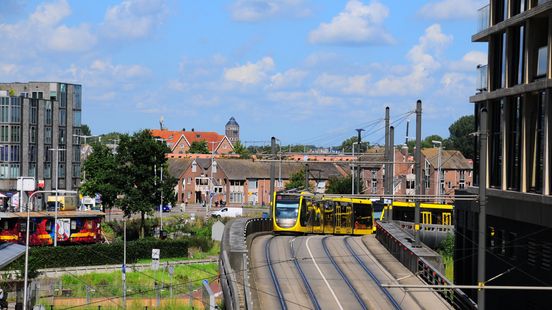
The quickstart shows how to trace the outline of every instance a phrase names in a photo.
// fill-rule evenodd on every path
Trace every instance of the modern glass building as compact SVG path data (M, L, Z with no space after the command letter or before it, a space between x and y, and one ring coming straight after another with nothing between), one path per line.
M475 104L475 118L474 131L478 131L481 107L486 107L488 111L488 171L478 171L479 157L476 152L475 172L474 181L478 181L478 173L487 173L487 184L475 184L488 187L487 224L486 279L493 279L487 285L540 286L552 286L552 146L551 142L552 126L552 103L551 99L552 81L551 59L552 41L552 1L532 0L492 0L480 10L480 28L471 40L488 45L488 64L478 66L479 78L476 94L469 99ZM456 245L454 272L456 284L477 284L478 202L457 202L455 211ZM507 290L486 290L486 306L491 309L509 308L540 309L549 308L551 292L547 291ZM467 193L477 194L478 188L468 188ZM474 290L470 292L475 301L478 292Z
M81 166L80 159L80 145L82 100L82 94L81 85L53 82L29 82L27 83L0 83L0 192L15 192L17 178L23 176L34 177L37 182L44 181L46 191L55 187L55 176L58 175L58 189L73 190L79 187Z

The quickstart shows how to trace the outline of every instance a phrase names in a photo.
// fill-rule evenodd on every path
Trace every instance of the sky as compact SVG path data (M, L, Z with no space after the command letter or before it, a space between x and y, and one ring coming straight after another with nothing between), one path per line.
M240 125L240 139L248 145L276 137L284 144L314 144L320 146L333 146L355 134L355 128L364 128L363 139L375 144L384 144L383 120L386 105L390 107L396 142L404 141L406 121L410 120L410 136L414 137L415 117L412 113L418 99L423 101L423 121L422 136L437 134L448 138L448 126L461 116L474 113L469 99L476 89L476 65L487 63L487 44L470 42L477 29L477 10L487 3L479 0L351 0L347 1L283 0L227 0L213 1L175 0L34 1L30 0L0 0L0 82L55 81L81 84L83 91L83 123L88 124L94 135L115 131L131 133L144 128L159 128L159 120L163 117L165 127L172 130L191 129L223 133L226 122L233 116Z

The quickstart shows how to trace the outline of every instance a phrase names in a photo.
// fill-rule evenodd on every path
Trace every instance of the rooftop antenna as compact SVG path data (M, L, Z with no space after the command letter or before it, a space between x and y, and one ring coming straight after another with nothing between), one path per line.
M160 129L163 130L164 128L164 116L160 116L159 123L160 125Z

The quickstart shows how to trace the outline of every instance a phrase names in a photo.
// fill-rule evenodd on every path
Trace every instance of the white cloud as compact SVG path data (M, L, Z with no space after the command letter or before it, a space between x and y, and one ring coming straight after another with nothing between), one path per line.
M294 87L299 87L306 77L308 73L305 71L297 69L290 69L282 73L278 73L272 76L270 80L270 87L274 89L278 89Z
M270 57L264 57L264 58L255 63L248 63L244 65L226 69L224 71L224 77L226 80L243 84L256 84L266 79L268 72L272 70L274 66L274 60Z
M106 12L104 19L103 29L106 36L113 38L126 38L133 39L146 37L152 33L154 29L162 23L168 13L168 9L165 0L123 0L120 4L110 7Z
M463 71L469 71L473 72L476 69L477 65L483 64L487 64L487 54L479 51L471 51L466 53L461 60L452 62L450 66L450 70Z
M442 0L440 1L434 1L423 6L418 13L422 16L429 19L447 20L473 18L477 15L477 10L484 5L485 1L481 0Z
M0 74L4 75L8 75L12 76L18 72L18 66L15 64L0 63Z
M358 0L349 0L344 10L334 17L330 23L323 23L309 34L309 40L311 43L330 44L363 45L374 44L389 44L394 42L393 37L384 29L383 24L384 20L389 14L389 9L378 1L373 1L367 5Z
M4 57L17 58L35 54L43 51L66 52L79 52L90 50L97 42L96 37L92 32L88 25L83 24L73 27L68 26L62 23L64 19L71 15L71 9L66 0L59 0L51 3L38 5L33 13L26 19L12 24L6 23L0 24L0 32L2 36L3 43L0 47L0 52ZM13 46L25 46L25 48L20 48L14 49Z
M88 67L82 68L72 65L67 73L71 76L71 80L94 87L103 88L104 92L115 87L119 89L128 90L134 89L137 81L145 78L150 75L150 70L143 66L135 64L130 65L116 64L112 64L111 61L102 59L93 60Z
M96 37L92 34L88 25L82 25L72 28L62 25L54 29L52 36L47 42L48 46L51 50L64 52L83 51L90 50L95 45L97 41Z
M275 17L283 16L298 17L302 17L310 15L310 10L304 4L305 0L237 0L230 8L231 15L234 20L248 22L253 22Z

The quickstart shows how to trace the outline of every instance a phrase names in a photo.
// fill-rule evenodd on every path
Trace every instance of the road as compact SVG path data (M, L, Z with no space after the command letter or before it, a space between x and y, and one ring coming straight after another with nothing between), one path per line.
M164 212L163 214L164 218L166 216L188 214L188 215L195 214L196 218L205 217L206 209L199 204L194 204L186 206L185 210L179 206L174 207L170 212ZM252 208L243 208L243 215L247 217L261 217L263 212L267 212L269 211L267 207L256 207ZM112 210L107 210L105 217L107 221L122 220L123 216L123 212L119 209L115 208ZM159 210L152 215L155 218L159 217ZM140 214L135 214L131 217L136 219L140 218ZM214 206L209 210L214 211L222 209L220 208L215 208Z
M257 309L438 309L447 309L452 308L434 292L427 290L408 291L400 288L384 289L376 283L397 284L424 284L403 266L372 236L355 237L347 236L283 236L263 235L254 239L251 248L251 283L253 299L258 301Z

